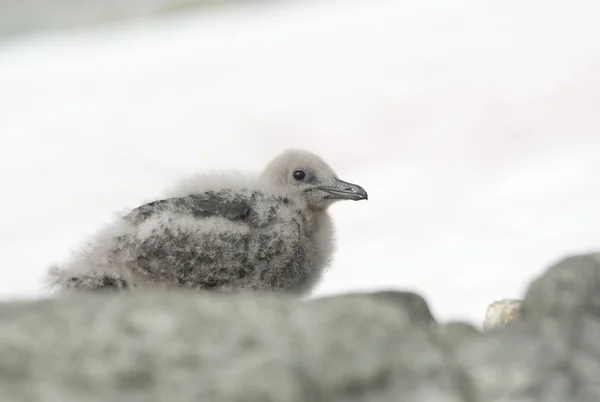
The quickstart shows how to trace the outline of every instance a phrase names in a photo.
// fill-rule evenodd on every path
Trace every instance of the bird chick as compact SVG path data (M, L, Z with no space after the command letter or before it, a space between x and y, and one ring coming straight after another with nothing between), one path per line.
M50 285L59 290L105 290L186 288L196 290L231 291L286 292L303 295L313 289L330 263L334 247L332 223L327 209L338 200L367 200L367 192L360 186L340 180L329 166L318 156L305 151L288 150L271 161L257 177L238 174L201 174L183 181L171 191L168 197L142 205L122 216L95 236L88 247L62 267L52 266L49 276Z

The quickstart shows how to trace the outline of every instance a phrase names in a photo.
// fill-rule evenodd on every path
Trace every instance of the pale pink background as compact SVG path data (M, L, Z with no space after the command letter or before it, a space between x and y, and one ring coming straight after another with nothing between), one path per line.
M326 0L240 6L132 22L75 32L18 38L0 45L0 297L39 297L42 274L50 264L66 258L70 250L119 211L158 195L176 179L200 169L257 169L283 148L300 147L320 153L345 180L361 183L370 193L369 201L334 206L339 245L334 263L315 296L352 290L411 289L423 293L440 319L469 319L479 324L489 303L498 298L519 297L530 280L563 254L600 248L600 43L599 4L597 0L483 2L479 0L331 1Z

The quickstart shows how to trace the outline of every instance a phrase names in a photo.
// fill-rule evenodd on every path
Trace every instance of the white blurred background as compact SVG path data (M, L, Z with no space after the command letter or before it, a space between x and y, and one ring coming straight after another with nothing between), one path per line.
M199 170L232 169L257 170L280 150L293 147L316 151L335 168L341 178L360 184L369 191L369 202L337 204L333 209L339 245L333 265L314 295L381 289L404 289L422 293L440 320L465 319L480 324L488 304L497 298L520 297L530 281L563 255L600 249L600 4L597 0L484 2L477 0L334 1L300 0L234 4L64 31L49 31L0 40L0 298L42 297L41 281L49 265L67 258L70 251L117 213L161 194L173 181Z

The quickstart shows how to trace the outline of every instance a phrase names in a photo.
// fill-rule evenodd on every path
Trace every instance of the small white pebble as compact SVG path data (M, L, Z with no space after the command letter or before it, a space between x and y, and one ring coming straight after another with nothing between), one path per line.
M483 326L484 331L488 331L492 329L505 327L508 324L518 318L522 301L515 299L505 299L492 302L487 310L485 320Z

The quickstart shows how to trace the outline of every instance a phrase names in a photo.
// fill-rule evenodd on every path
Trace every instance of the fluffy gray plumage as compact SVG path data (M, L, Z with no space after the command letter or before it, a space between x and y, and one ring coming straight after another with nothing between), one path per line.
M332 169L318 156L305 151L289 150L277 157L256 178L239 174L198 175L179 184L166 198L143 205L122 216L95 236L88 247L62 267L53 267L50 272L50 284L57 289L105 290L142 288L186 288L200 290L230 291L235 290L268 292L283 291L300 294L310 291L319 280L333 254L333 228L327 209L335 202L343 199L358 200L367 199L367 193L359 186L339 180Z

